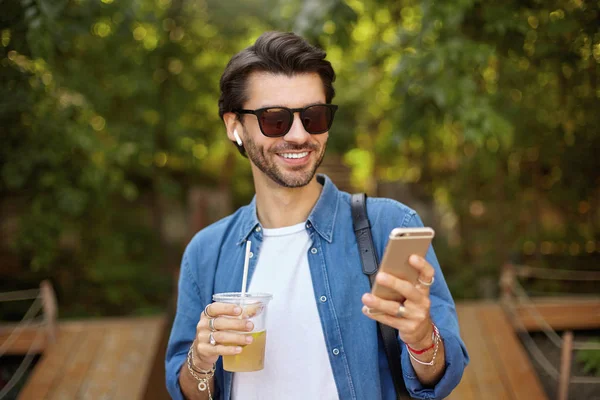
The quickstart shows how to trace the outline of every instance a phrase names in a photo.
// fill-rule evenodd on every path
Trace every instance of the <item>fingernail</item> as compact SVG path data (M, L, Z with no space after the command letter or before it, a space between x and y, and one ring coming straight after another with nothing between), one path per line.
M251 330L253 329L253 325L254 326L252 322L248 322L247 324L246 322L246 329Z
M385 282L389 279L389 275L387 273L381 272L377 274L377 279L381 282Z
M236 347L235 350L236 353L241 353L242 351L242 347Z
M235 314L240 314L242 311L241 307L235 307L233 311L234 311Z
M252 343L253 339L253 337L251 336L246 336L245 340L248 344Z
M364 300L371 301L373 300L373 296L370 294L368 293L364 295L363 298Z
M411 255L410 260L411 263L415 265L420 265L421 263L421 258L416 255Z

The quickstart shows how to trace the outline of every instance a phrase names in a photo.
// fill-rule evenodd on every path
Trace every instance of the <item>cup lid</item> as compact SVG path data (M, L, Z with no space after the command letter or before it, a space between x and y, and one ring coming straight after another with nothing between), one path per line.
M245 293L245 296L243 298L241 292L225 292L227 293L222 293L212 294L213 301L225 301L240 300L242 299L247 300L262 301L260 302L269 301L272 299L273 295L268 293L258 293L260 292L252 293Z

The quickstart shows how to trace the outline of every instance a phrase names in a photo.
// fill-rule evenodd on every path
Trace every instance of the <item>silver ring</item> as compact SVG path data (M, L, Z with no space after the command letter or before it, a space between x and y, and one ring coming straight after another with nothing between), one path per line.
M212 331L209 335L209 343L213 346L215 346L217 343L214 337Z
M424 286L428 286L427 287L431 286L434 282L434 278L433 276L430 282L426 282L422 281L419 277L418 280L418 282Z
M211 332L215 332L216 330L214 326L214 322L216 318L210 318L208 323L209 329L210 327Z
M213 316L208 313L208 309L211 304L207 304L203 312L204 312L205 315L210 319L212 319L216 317L214 316Z
M399 307L395 315L395 316L399 318L403 318L406 310L404 306L403 305L399 305Z

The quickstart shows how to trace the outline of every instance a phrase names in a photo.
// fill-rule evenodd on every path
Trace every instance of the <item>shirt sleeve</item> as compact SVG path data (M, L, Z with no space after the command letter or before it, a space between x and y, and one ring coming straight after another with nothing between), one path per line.
M177 400L184 400L179 381L180 370L186 359L188 351L194 339L196 331L196 326L199 320L204 307L199 287L194 278L192 266L189 255L189 247L184 254L181 265L178 287L177 309L168 344L165 361L166 383L167 389L172 399ZM217 392L213 394L214 398L220 398L215 384L215 389Z
M438 328L444 344L445 358L445 371L440 381L432 388L423 386L417 378L407 350L402 341L400 341L401 353L401 361L405 384L411 396L420 399L442 399L448 396L461 380L464 370L469 361L469 357L465 346L460 336L458 320L454 302L447 285L440 266L432 246L431 245L426 255L427 261L432 265L435 271L435 280L430 290L431 308L431 318ZM416 213L407 226L423 227L423 223Z

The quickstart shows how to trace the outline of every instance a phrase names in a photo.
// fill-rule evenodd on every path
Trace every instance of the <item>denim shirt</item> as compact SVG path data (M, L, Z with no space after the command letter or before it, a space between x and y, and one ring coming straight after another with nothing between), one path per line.
M318 174L318 180L323 186L322 193L306 222L306 229L313 243L307 254L315 297L329 358L340 399L396 399L391 373L389 369L384 348L378 337L376 322L363 315L361 296L370 291L369 279L363 272L352 221L349 194L338 190L328 177ZM260 252L262 240L262 229L256 213L256 197L250 204L239 209L233 214L198 232L188 245L182 259L179 283L177 310L166 354L166 378L168 390L173 399L183 399L178 379L180 370L195 335L197 323L205 306L211 302L213 293L237 291L241 289L246 239L252 241L248 280L252 277ZM435 270L435 280L430 292L432 319L439 329L445 348L446 371L435 387L424 387L417 379L406 348L400 343L403 378L410 395L420 399L441 399L447 396L459 383L468 360L467 351L460 336L455 306L432 246L425 256ZM394 200L370 197L367 201L367 209L372 228L373 238L380 260L392 228L399 227L417 227L424 226L415 211ZM215 398L230 400L232 385L232 373L222 370L222 358L218 359L215 375ZM271 337L268 340L285 340Z

